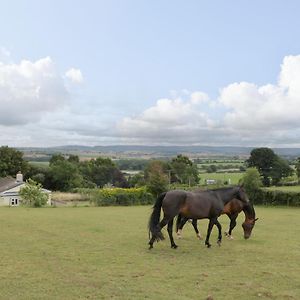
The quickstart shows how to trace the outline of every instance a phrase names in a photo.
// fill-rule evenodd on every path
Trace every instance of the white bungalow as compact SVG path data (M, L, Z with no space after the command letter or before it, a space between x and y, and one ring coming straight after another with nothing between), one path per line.
M19 206L19 205L22 200L19 194L20 189L26 184L23 180L23 175L19 172L15 178L9 176L9 177L0 178L0 206ZM48 194L48 199L47 204L51 206L51 191L50 191L46 189L42 189L43 192Z

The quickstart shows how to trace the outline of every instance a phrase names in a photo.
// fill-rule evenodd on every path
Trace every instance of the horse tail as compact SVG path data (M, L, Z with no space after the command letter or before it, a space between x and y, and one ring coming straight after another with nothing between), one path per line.
M164 237L162 233L160 228L158 227L160 219L161 209L163 200L166 194L166 192L165 192L161 194L160 194L155 203L153 207L153 210L149 220L148 229L149 227L149 236L151 232L153 238L157 241L162 240L164 240Z
M178 214L176 221L176 232L178 232L180 223L181 223L181 218L182 220L181 215L182 214Z

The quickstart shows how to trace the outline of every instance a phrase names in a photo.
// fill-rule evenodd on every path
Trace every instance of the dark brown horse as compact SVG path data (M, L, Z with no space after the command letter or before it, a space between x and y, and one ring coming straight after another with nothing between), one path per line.
M230 188L224 188L213 190L196 192L191 192L180 190L175 190L164 193L159 196L153 208L153 211L150 217L149 224L149 229L151 236L149 243L149 249L153 248L154 241L164 240L161 230L164 226L168 224L168 232L172 248L177 248L172 235L174 217L180 214L183 217L187 219L198 219L209 218L209 223L205 243L206 247L210 247L209 239L213 225L217 226L219 231L218 240L218 244L220 245L222 238L221 224L218 222L218 218L222 213L226 204L235 198L245 203L250 202L245 192L243 187L232 187ZM163 219L160 221L161 208L164 213Z
M226 214L230 220L230 224L228 232L225 232L225 234L228 238L233 239L232 235L232 231L236 225L236 220L240 212L243 211L245 215L245 220L242 225L244 232L244 238L247 239L251 236L252 230L258 218L255 217L255 211L253 206L250 202L248 203L244 203L237 199L233 199L225 205L222 214ZM187 219L178 214L176 225L177 232L178 238L182 238L182 229L187 220ZM201 235L197 227L197 219L193 219L192 224L198 238L202 239Z

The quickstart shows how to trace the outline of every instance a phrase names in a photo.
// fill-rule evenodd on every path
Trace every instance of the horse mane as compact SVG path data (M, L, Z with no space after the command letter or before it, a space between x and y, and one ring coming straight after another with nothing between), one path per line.
M224 187L212 189L209 189L209 191L227 191L232 190L238 187L236 186L233 186L229 187Z
M255 211L253 205L253 203L252 205L249 201L249 203L245 204L243 208L243 210L248 216L249 217L252 219L255 219Z

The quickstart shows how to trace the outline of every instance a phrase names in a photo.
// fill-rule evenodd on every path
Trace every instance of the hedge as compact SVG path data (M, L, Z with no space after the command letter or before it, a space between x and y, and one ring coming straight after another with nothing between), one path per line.
M279 205L296 206L300 206L300 193L298 192L273 191L269 190L260 189L248 194L252 203L256 204L269 205Z
M128 189L116 188L104 188L102 189L98 189L91 192L91 202L93 202L95 206L121 206L138 205L142 205L153 204L155 200L151 193L147 192L145 188L132 188Z
M89 196L91 202L96 206L118 206L141 205L145 205L152 204L156 201L153 195L147 191L145 187L140 188L132 188L128 189L116 188L92 189L83 189L77 190L77 192L85 194ZM275 205L300 206L300 192L270 191L272 190L259 189L248 193L250 200L253 204L270 205ZM188 190L192 189L186 187L187 191ZM180 189L183 189L182 185Z

